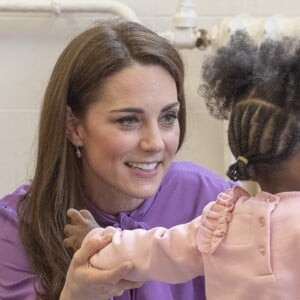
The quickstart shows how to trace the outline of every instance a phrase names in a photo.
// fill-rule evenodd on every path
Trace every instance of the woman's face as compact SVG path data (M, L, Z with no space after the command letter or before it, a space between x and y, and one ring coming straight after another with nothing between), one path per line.
M79 124L77 130L82 142L82 156L85 182L89 195L97 202L112 201L112 197L119 200L144 199L155 194L173 159L178 147L180 130L178 120L179 105L175 81L166 70L159 66L146 66L135 64L106 79L97 100L89 106L84 118Z

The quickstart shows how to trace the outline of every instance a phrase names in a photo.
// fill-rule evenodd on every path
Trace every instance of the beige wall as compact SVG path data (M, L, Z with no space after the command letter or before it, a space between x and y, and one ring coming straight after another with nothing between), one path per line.
M82 31L100 15L93 14L70 14L57 17L49 14L0 13L0 89L1 93L0 104L0 168L1 172L0 185L0 197L31 177L35 155L35 144L40 104L50 73L59 54L73 36ZM186 66L187 74L186 87L188 103L188 127L186 143L177 158L193 161L199 163L223 176L225 172L226 160L223 124L210 117L197 93L201 63L205 53L197 50L181 50ZM295 0L290 1L268 0L263 1L255 0L214 0L208 1L194 0L194 4L199 15L198 26L209 30L225 17L245 13L255 16L266 16L281 13L294 16L300 11L300 3ZM171 28L172 24L172 16L176 10L177 0L128 0L122 1L133 9L144 24L156 31L161 32Z

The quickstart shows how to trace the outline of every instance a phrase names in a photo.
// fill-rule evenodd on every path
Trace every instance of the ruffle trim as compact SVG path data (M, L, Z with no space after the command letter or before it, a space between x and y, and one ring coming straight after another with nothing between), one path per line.
M202 220L197 237L197 244L199 249L201 253L208 254L212 254L217 248L222 241L227 231L229 222L231 221L235 204L238 199L242 196L249 196L248 192L240 187L236 187L228 190L224 193L219 194L216 201L208 203L204 208L202 216ZM216 206L218 208L216 211Z

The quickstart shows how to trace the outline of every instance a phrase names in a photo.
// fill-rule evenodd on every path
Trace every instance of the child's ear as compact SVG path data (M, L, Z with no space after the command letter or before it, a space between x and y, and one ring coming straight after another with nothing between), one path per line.
M72 144L76 147L80 147L83 146L83 142L79 131L78 129L80 122L80 121L75 115L72 110L69 106L67 106L66 113L66 133L67 137Z

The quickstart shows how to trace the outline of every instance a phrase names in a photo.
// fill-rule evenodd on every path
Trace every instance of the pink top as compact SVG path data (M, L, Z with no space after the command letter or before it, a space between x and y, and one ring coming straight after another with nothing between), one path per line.
M226 209L218 215L218 227L215 231L211 231L202 226L201 216L186 224L176 226L169 229L156 227L148 231L141 229L130 231L121 231L111 227L107 229L96 229L89 233L84 242L96 235L103 234L109 231L114 232L112 243L100 252L92 257L91 264L96 267L104 269L112 267L125 260L131 260L136 267L126 278L133 280L159 280L171 283L184 282L198 275L205 275L206 291L207 299L238 300L273 300L300 299L300 259L297 259L300 252L300 192L286 192L273 195L262 191L253 197L237 186L234 190L235 197L228 201L228 207L236 201L231 223L227 223L231 216ZM210 203L203 214L209 210Z

